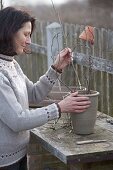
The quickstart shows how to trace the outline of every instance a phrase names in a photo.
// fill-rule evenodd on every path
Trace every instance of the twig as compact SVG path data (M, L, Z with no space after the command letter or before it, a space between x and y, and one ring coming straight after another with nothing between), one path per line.
M87 140L83 141L77 141L76 144L79 145L87 144L98 143L106 142L108 140Z
M62 22L58 11L56 10L53 0L51 0L52 5L56 15L61 26L64 39L65 39L65 44L67 48L66 38L69 36L67 35L66 37L62 26ZM77 78L78 83L81 89L81 85L76 69L74 68L73 59L72 61L72 66L74 70L75 74ZM58 47L59 55L59 59L60 57L60 52L59 48L58 35L57 36ZM64 84L67 88L71 90L72 93L72 90L64 83L60 80L59 81L63 84ZM53 42L52 40L51 53L52 51ZM56 36L53 37L53 38L54 39ZM72 51L73 53L73 50ZM52 58L53 60L53 57ZM60 62L60 61L59 60L59 62Z

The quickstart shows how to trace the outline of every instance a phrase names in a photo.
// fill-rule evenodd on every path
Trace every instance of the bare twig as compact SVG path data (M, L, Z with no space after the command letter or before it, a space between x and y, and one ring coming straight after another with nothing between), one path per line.
M62 26L62 23L61 18L58 11L56 10L53 0L51 0L52 5L55 12L56 16L58 19L60 25L61 25L63 36L65 41L65 45L67 48L67 44L66 40L68 36L68 34L66 37ZM81 85L76 69L74 68L74 64L72 59L72 66L74 70L76 77L77 75L77 80L80 87L81 89ZM60 58L60 53L59 46L58 37L57 36L59 35L57 35L53 37L53 39L57 37L58 48L59 54L59 60ZM59 81L63 84L69 89L72 91L67 85L60 80ZM52 40L51 52L52 52L53 42ZM72 51L73 51L73 50L72 49ZM52 58L53 58L53 57L52 56ZM59 62L60 64L60 61Z

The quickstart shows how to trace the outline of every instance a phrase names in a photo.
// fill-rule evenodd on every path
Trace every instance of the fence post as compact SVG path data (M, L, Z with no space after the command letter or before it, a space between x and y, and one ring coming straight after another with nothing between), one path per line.
M55 22L51 24L46 27L47 35L47 56L48 68L52 65L55 59L55 56L60 52L58 51L62 50L63 46L62 31L61 25L58 23Z

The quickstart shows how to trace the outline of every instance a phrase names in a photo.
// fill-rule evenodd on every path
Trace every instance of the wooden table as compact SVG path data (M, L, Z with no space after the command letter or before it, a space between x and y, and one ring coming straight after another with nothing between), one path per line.
M31 132L37 138L37 142L41 144L44 148L50 152L55 156L61 160L63 162L68 165L70 165L70 169L84 170L88 169L86 165L86 169L84 165L84 164L93 163L95 163L101 161L102 164L102 161L113 160L113 125L107 122L108 119L112 119L112 118L98 112L98 114L94 134L88 135L77 135L72 133L71 128L71 127L64 126L63 122L62 124L62 119L58 121L58 122L55 127L55 130L52 129L52 126L53 122L48 123L38 128L33 129ZM94 143L78 145L77 142L80 141L85 141L88 140L105 140L105 142L98 143ZM112 166L110 161L110 168L111 166L113 170L113 163ZM109 166L108 164L108 169L110 170Z

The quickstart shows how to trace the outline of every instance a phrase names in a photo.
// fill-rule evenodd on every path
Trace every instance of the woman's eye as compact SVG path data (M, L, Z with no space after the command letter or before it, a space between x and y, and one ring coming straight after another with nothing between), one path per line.
M27 33L23 35L25 35L25 37L29 37L31 35Z

